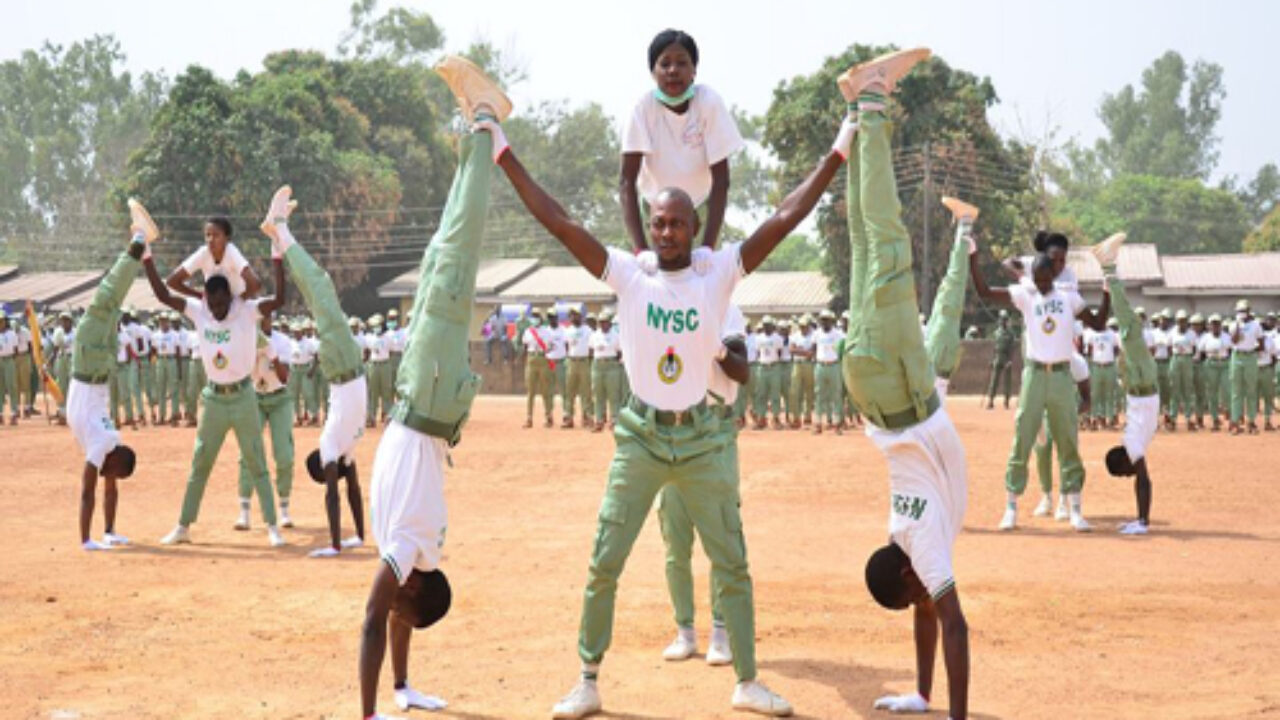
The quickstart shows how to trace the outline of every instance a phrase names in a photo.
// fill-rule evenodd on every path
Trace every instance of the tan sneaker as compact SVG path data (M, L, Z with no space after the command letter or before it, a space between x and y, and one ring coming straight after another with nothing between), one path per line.
M1103 268L1114 267L1118 260L1119 251L1127 237L1126 233L1121 232L1112 235L1101 242L1089 248L1095 257Z
M274 194L266 215L260 226L262 232L274 240L276 239L276 224L286 221L297 205L296 201L291 199L291 186L283 185Z
M970 222L976 221L980 211L977 207L960 200L956 198L943 196L941 202L952 214L953 220L957 222L966 220Z
M447 84L458 102L461 112L468 123L473 123L478 112L486 109L500 123L506 119L512 111L511 101L492 79L487 76L471 61L456 55L451 55L444 58L434 69Z
M161 236L158 227L142 204L134 198L129 198L127 202L131 218L131 230L143 232L146 244L152 243Z
M892 52L854 66L841 75L836 81L842 94L848 102L855 102L864 88L871 84L878 83L884 86L886 94L892 92L898 80L917 64L931 56L931 51L927 48L915 48Z

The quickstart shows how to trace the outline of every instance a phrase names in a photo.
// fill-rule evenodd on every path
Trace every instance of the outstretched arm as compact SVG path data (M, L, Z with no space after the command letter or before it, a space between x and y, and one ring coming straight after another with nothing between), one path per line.
M202 294L191 288L186 282L191 276L185 268L178 266L169 276L166 282L168 288L183 296L190 297L198 300L202 298Z
M573 255L578 262L594 276L598 278L604 276L608 256L605 247L581 225L571 217L559 203L534 181L508 147L498 158L497 163L504 171L521 200L534 217Z
M143 265L150 285L158 301L176 311L186 313L186 301L180 297L175 297L161 279L152 257L148 255L143 260ZM195 297L199 297L198 293Z
M944 660L948 677L949 699L949 713L951 720L964 720L967 716L967 705L970 665L968 641L968 627L961 608L957 592L953 589L934 602L934 607L941 625Z
M805 180L784 199L775 213L762 224L742 245L740 252L743 271L750 273L759 267L785 237L812 211L846 158L837 150L833 149L821 161Z
M1096 311L1087 307L1080 312L1077 316L1083 323L1087 327L1099 332L1106 330L1106 320L1110 313L1110 293L1104 293L1101 305Z
M1012 307L1012 301L1007 288L992 288L988 286L982 275L979 265L976 252L971 251L969 256L970 274L974 284L975 291L982 299L1007 305Z
M643 162L643 153L624 153L622 157L620 180L619 197L622 208L624 224L631 242L633 250L637 253L648 249L639 204L640 200L637 185L638 176Z
M273 269L273 279L276 291L274 295L263 299L259 302L258 307L260 314L265 317L284 306L287 299L287 286L284 273L282 258L277 257L272 259Z

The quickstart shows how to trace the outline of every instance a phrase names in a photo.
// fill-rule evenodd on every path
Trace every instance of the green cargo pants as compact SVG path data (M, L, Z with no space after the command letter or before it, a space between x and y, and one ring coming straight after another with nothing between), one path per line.
M1231 414L1231 422L1239 424L1246 418L1249 424L1255 424L1257 416L1258 388L1258 368L1256 351L1244 352L1237 350L1232 355L1230 362L1230 372L1231 394L1230 402Z
M295 448L292 432L293 426L293 403L286 387L272 394L258 394L256 400L262 423L270 433L276 475L275 489L282 505L290 499L294 472ZM239 464L239 496L243 499L250 499L254 486L254 479L243 452Z
M1160 398L1161 410L1161 414L1168 415L1172 397L1172 383L1170 377L1170 367L1171 361L1168 359L1156 359L1156 364L1157 368L1158 390Z
M621 376L623 372L622 366L616 358L595 358L592 362L591 381L594 397L594 415L597 423L602 423L605 419L616 420L622 401Z
M760 365L760 381L757 386L757 413L763 418L771 414L776 417L783 412L782 401L782 362Z
M675 484L667 484L660 493L658 513L666 550L665 572L676 624L680 628L694 628L695 614L694 592L691 561L695 535L695 524ZM724 430L732 438L727 447L725 460L732 472L732 480L736 491L738 487L739 473L737 442L737 426L731 414L731 408L717 407L724 420ZM713 624L720 626L724 625L724 618L717 600L717 589L713 581L711 585L711 602Z
M1219 416L1220 409L1219 400L1222 385L1227 381L1228 360L1222 359L1207 359L1202 363L1203 390L1201 394L1200 411L1208 414L1216 420Z
M1023 371L1015 429L1016 433L1006 472L1006 490L1020 496L1025 489L1028 474L1027 462L1042 422L1046 422L1059 451L1060 491L1064 494L1080 493L1085 477L1084 467L1079 455L1078 438L1076 388L1066 363L1058 364L1052 372L1029 360Z
M816 382L814 362L797 360L792 362L791 373L790 398L790 407L792 415L796 419L812 416L815 408Z
M122 420L127 423L133 422L135 418L135 410L139 418L145 418L145 408L141 403L141 397L137 391L138 377L137 364L133 362L117 363L115 378L116 404L113 413L117 423ZM120 413L121 407L124 412Z
M593 399L591 388L591 359L587 357L567 358L567 374L565 395L562 402L564 415L569 418L573 418L575 411L575 401L581 401L583 417L590 417L594 414Z
M59 415L64 418L66 417L66 400L69 393L69 385L71 378L71 349L68 345L60 351L58 357L55 361L55 368L54 372L56 381L62 393L63 399L58 408Z
M818 363L815 369L816 400L817 414L816 422L824 422L828 424L834 424L839 423L842 417L842 408L843 400L842 393L841 370L838 362Z
M526 356L525 375L525 380L527 400L527 420L532 421L535 397L542 397L545 418L550 421L553 417L554 393L554 375L544 355L531 353Z
M585 593L579 639L579 656L584 663L600 663L611 642L618 579L658 492L669 484L674 485L711 561L715 600L726 620L738 680L744 681L756 678L753 592L741 522L737 486L727 450L733 439L730 428L712 410L694 411L690 425L658 426L651 410L642 416L629 406L621 411L615 431L616 448L598 518L598 526Z
M389 359L382 361L372 361L367 364L368 397L367 422L372 423L378 422L381 417L388 417L392 408L394 392L394 383L390 372L391 368ZM379 415L379 403L381 403L381 415Z
M13 417L18 417L20 413L20 404L17 380L16 367L14 356L0 357L0 412L1 414L6 397Z
M882 112L860 112L859 131L850 154L847 170L847 203L851 250L850 324L842 372L853 404L875 425L886 428L904 428L927 419L937 402L934 375L919 324L910 238L901 219L901 209L892 163L891 137L892 125Z
M186 380L186 411L190 418L198 418L200 409L199 402L206 381L206 375L203 363L200 358L193 357L188 362L188 376Z
M1276 387L1275 382L1276 376L1272 365L1258 367L1257 395L1265 423L1270 424L1274 407Z
M1090 363L1090 389L1092 404L1092 417L1096 419L1109 420L1116 418L1117 408L1117 399L1116 362L1105 364Z
M276 525L276 509L265 458L262 436L262 419L251 383L246 381L239 389L228 394L215 393L210 385L202 393L204 404L199 420L191 469L183 501L179 524L188 527L196 521L207 481L228 432L234 432L241 452L241 458L252 485L257 491L264 521L269 526Z
M953 246L950 253L947 272L938 287L929 318L925 346L936 375L949 379L959 363L961 343L961 332L960 325L964 307L966 286L968 281L968 245L965 238L971 230L971 222L962 220L957 222Z
M159 407L159 419L162 423L168 418L177 418L179 411L179 396L181 392L177 370L178 366L176 358L157 356L155 365L156 377L155 383L156 389L156 403ZM169 409L170 414L166 415L166 405Z
M1191 355L1175 355L1170 364L1169 378L1172 389L1172 396L1169 406L1169 412L1171 417L1176 419L1181 412L1189 420L1197 410L1195 400L1196 396L1193 377L1192 360Z
M15 356L15 377L16 385L20 399L20 406L25 409L34 407L34 393L32 388L33 374L33 366L31 349L26 352Z

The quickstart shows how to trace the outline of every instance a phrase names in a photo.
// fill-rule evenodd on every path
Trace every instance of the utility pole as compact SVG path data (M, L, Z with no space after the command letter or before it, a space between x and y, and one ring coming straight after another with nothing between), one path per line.
M922 271L921 308L932 308L931 277L931 248L930 217L932 207L931 168L931 143L926 141L923 148L923 179L922 208L923 226L922 249Z

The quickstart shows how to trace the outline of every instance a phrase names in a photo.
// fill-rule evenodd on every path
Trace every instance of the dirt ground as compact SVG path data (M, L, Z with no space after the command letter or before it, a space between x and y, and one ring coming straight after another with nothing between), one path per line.
M76 519L82 458L68 430L34 423L0 429L0 526L6 546L0 560L0 718L358 718L357 655L364 599L378 561L368 546L331 562L305 556L326 537L321 490L299 472L288 548L269 549L256 507L252 532L236 532L235 442L223 452L192 535L197 544L169 550L157 544L177 519L194 431L153 428L124 434L139 452L140 470L123 486L117 530L136 541L132 548L94 554L79 551ZM971 714L977 718L1280 718L1280 482L1280 435L1159 434L1153 447L1154 533L1147 538L1121 538L1113 528L1134 511L1131 483L1106 477L1101 457L1118 433L1083 434L1088 474L1084 509L1099 531L1082 536L1051 520L1029 517L1035 494L1022 503L1022 530L997 534L1013 414L979 409L975 398L957 397L949 405L970 454L970 505L955 560L958 586L971 629ZM448 476L450 523L444 565L454 589L454 610L440 625L415 636L410 675L413 685L450 701L442 718L544 718L577 677L576 634L583 582L612 441L608 434L521 428L523 399L481 397ZM870 706L879 695L913 688L911 618L877 608L862 586L862 563L887 534L886 466L865 437L767 431L745 433L741 441L743 512L755 585L761 678L810 718L888 717ZM613 646L602 669L601 691L611 718L731 717L732 671L695 661L666 664L659 655L673 633L658 524L649 522L622 578ZM707 565L697 559L700 646L705 647ZM939 658L934 716L946 718L945 671ZM359 447L366 480L380 433ZM379 697L383 710L393 710L388 660ZM299 431L299 457L315 445L317 430Z

